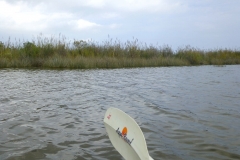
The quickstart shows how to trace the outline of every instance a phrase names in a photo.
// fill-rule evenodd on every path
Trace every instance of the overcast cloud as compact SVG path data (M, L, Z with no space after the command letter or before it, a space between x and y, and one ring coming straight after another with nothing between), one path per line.
M162 45L167 44L175 49L187 45L204 49L227 48L240 49L240 17L240 1L234 0L203 0L199 1L187 0L123 0L119 1L109 0L40 0L0 0L0 41L6 41L8 37L20 39L30 40L41 33L47 36L52 35L58 36L60 33L70 39L90 39L101 42L107 39L108 35L113 39L117 38L123 41L130 40L134 37L140 41L155 45L157 44Z

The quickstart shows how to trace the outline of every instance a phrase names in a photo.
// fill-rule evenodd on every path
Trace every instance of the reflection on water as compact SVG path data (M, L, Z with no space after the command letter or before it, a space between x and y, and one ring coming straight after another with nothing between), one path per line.
M0 70L0 159L6 159L10 160L21 159L92 159L106 160L122 158L110 143L103 124L103 117L108 107L118 107L133 117L141 127L147 140L150 155L155 159L180 159L185 160L200 159L240 159L240 83L239 66L216 67L212 66L202 66L200 67L178 67L101 70L26 70L8 69Z

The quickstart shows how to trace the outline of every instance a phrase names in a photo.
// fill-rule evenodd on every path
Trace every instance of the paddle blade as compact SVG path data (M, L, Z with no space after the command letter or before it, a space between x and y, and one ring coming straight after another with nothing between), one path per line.
M106 112L104 119L104 124L110 140L112 144L119 153L127 160L152 160L152 159L149 155L147 148L146 142L143 134L139 126L134 119L122 111L116 108L109 108Z

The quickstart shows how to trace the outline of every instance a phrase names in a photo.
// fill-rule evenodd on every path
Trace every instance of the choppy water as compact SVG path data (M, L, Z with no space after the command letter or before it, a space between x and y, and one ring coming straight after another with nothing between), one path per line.
M109 160L122 158L112 146L106 133L103 123L105 111L110 107L118 107L133 117L142 129L147 142L150 155L155 159L197 160L216 159L240 159L240 66L227 66L223 67L207 66L199 67L177 67L101 70L28 70L6 69L0 70L0 159L14 160L19 159L59 159L64 160L87 159Z

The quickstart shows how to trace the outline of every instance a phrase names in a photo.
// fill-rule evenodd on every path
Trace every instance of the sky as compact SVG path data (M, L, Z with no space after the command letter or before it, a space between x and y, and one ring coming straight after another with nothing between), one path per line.
M113 40L117 39L122 42L130 41L136 39L142 43L159 46L163 45L167 45L175 49L189 45L196 48L205 49L216 49L221 48L236 49L240 49L240 1L236 0L123 0L119 1L115 0L0 0L0 41L6 42L10 38L11 42L17 39L30 41L40 35L58 37L60 33L68 40L90 40L98 42L102 42L112 38Z

